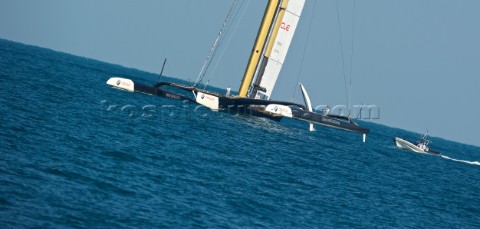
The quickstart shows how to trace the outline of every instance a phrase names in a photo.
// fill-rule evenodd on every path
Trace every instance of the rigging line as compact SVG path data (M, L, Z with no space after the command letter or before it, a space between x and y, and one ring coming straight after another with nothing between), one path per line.
M350 70L349 94L349 105L348 109L350 114L351 108L351 104L352 86L353 63L354 47L355 34L356 10L356 0L353 0L353 14L352 33L351 47L350 66Z
M339 29L340 39L340 43L342 62L343 70L343 74L345 90L348 107L350 107L350 105L348 101L348 92L346 76L345 71L345 65L343 47L342 34L340 18L339 8L338 4L338 0L336 0L336 8L338 25Z
M315 0L314 3L314 5L312 13L310 20L309 29L307 35L307 39L305 44L301 61L300 67L298 72L296 85L294 85L294 91L292 97L292 102L294 101L296 92L298 87L299 82L303 66L303 64L307 47L309 42L310 34L313 20L316 12L316 8L317 0Z
M221 36L218 42L216 47L220 48L221 47L222 47L226 36L229 32L231 27L232 27L232 23L228 23L230 24L226 24L226 28L224 28L224 32L221 34L224 36ZM215 50L212 55L208 64L204 72L204 74L205 76L207 72L211 65L214 61L217 54L217 50ZM238 10L236 11L234 11L234 13L233 17L231 16L230 16L234 21L240 11ZM228 47L229 42L231 40L232 36L229 36L229 40L228 39L227 44L225 47L222 52L222 53L221 57L225 51L226 47ZM220 60L220 58L217 58L217 65ZM243 2L241 3L240 4L239 9L240 9ZM213 73L209 75L211 76ZM233 28L236 29L236 28L237 27Z
M206 69L211 61L212 56L214 53L222 34L229 19L234 10L235 6L238 5L237 0L233 0L232 6L231 6L229 11L223 23L219 32L218 33L217 37L214 42L207 56L200 72L194 85L195 88L197 84L202 81L205 74Z
M208 80L212 79L215 75L216 70L224 55L226 51L226 50L230 43L233 36L237 30L240 23L240 21L244 16L251 2L251 0L248 0L248 1L242 12L240 16L240 19L236 21L232 34L229 37L226 44L224 49L222 50L221 54L216 63L212 72L208 78ZM242 7L242 6L245 1L241 2L243 3L240 3L239 9L233 17L233 19L234 21L236 17L237 19L237 15ZM228 33L229 27L226 33Z
M216 63L214 69L209 75L207 79L208 83L214 74L219 63L229 44L232 37L232 35L230 35L226 45L223 49L219 58L216 58L218 51L219 50L215 50L212 55L209 62L206 67L203 74L201 81L202 83L204 80L204 78L206 74L210 68L211 64L216 60ZM226 24L226 29L223 30L226 31L222 33L223 35L219 40L217 44L218 48L222 47L226 36L229 32L231 27L232 27L232 23L228 23L230 24ZM235 20L239 12L239 10L235 11L234 10L234 14L231 20ZM205 90L207 86L207 85L209 83L205 84L203 89ZM239 9L240 9L243 2L241 3L240 4ZM236 29L236 28L237 27L233 28Z
M198 83L203 82L203 79L205 75L213 60L216 53L216 48L220 46L223 41L223 32L226 26L227 28L227 32L230 27L231 26L226 24L234 11L235 6L237 5L237 0L234 0L230 9L228 13L213 45L208 55L202 68L202 70L199 74L199 78L197 78L197 80L194 86L196 86ZM206 89L206 84L205 87Z

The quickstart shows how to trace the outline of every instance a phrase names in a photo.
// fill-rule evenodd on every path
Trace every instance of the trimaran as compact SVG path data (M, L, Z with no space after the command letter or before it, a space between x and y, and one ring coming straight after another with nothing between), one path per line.
M314 112L308 95L304 87L300 84L305 103L305 105L292 102L271 100L270 98L287 53L305 4L305 0L269 0L257 35L256 40L237 95L222 94L198 88L196 84L191 86L169 82L160 82L154 85L146 85L129 79L113 77L108 80L107 84L120 89L145 93L178 100L188 100L205 106L213 110L232 112L239 114L265 117L275 120L279 120L285 117L304 121L310 123L310 130L313 130L313 124L315 124L361 133L364 143L369 129L360 126L349 117L331 114L327 112L319 113Z

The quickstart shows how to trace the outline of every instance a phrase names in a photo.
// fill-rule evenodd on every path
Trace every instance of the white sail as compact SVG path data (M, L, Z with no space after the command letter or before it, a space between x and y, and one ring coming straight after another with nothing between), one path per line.
M254 98L269 99L279 75L291 43L300 18L300 16L304 6L305 0L289 0L283 17L277 20L282 20L273 44L270 56L266 56L268 59L262 76L258 76L261 80L259 85L262 90L258 90Z

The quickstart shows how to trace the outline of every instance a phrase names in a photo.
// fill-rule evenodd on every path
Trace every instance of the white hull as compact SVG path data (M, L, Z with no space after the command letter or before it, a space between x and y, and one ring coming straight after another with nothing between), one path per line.
M219 97L218 97L214 95L201 92L198 92L196 95L196 102L209 108L213 110L219 110Z
M394 138L397 147L400 149L405 149L413 151L418 153L429 154L434 155L436 153L433 153L427 152L417 146L416 145L409 142L408 141L401 138L395 137L395 140Z
M115 77L111 77L107 82L107 84L113 87L125 90L132 92L134 91L134 83L132 80L123 78Z
M397 147L401 149L406 149L419 153L424 153L424 151L415 145L403 139L396 137L395 138L395 142Z

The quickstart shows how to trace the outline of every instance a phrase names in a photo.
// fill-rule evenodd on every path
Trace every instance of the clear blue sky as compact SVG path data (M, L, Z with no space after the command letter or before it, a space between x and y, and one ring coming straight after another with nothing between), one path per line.
M431 135L480 146L480 80L480 0L356 0L355 22L353 16L353 0L339 0L339 9L343 36L342 41L348 80L352 62L352 104L374 104L381 108L381 117L377 122L391 126L419 132L429 131ZM142 1L120 0L42 0L0 0L0 38L48 48L151 72L159 72L164 57L168 58L169 62L165 74L182 79L195 79L231 4L230 0L146 0ZM317 0L311 32L300 79L306 86L315 105L327 104L331 106L346 103L340 46L340 39L335 0ZM267 0L251 0L235 31L229 30L233 34L228 47L218 50L223 57L209 84L223 88L228 85L238 88ZM314 0L307 0L306 8L273 95L275 99L290 100L295 86L314 4ZM355 33L352 37L352 23L355 23ZM249 1L240 0L245 8ZM351 63L349 58L352 50L354 54Z

